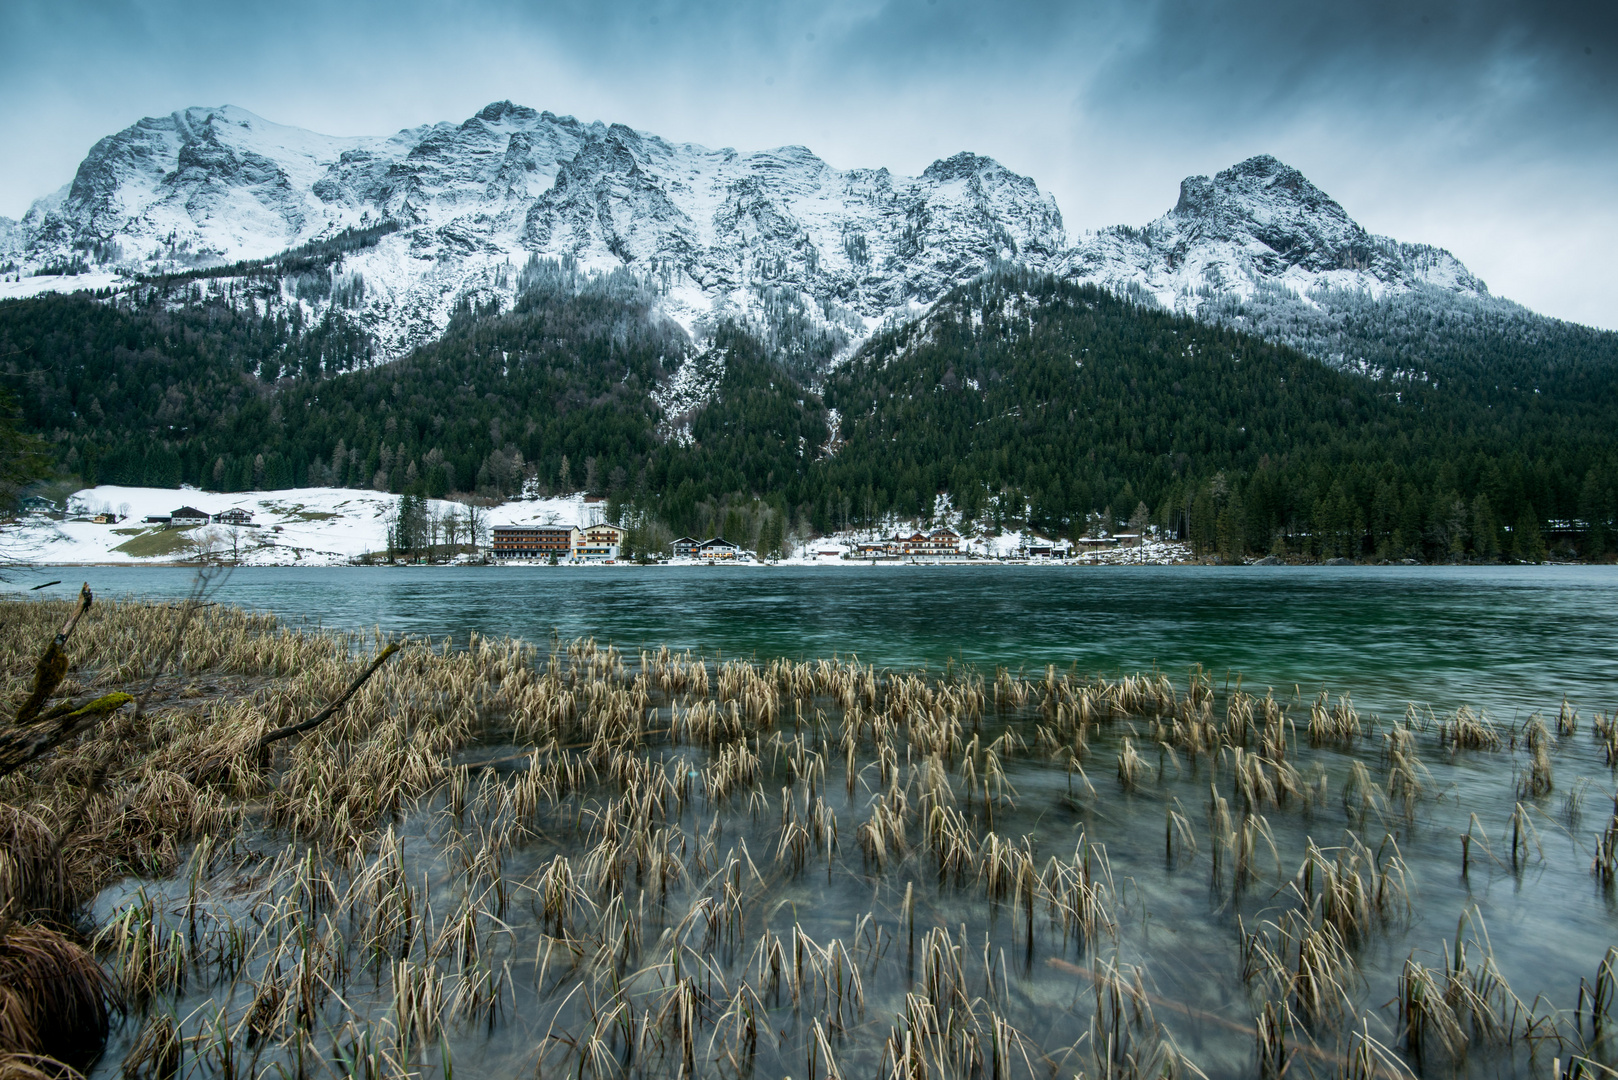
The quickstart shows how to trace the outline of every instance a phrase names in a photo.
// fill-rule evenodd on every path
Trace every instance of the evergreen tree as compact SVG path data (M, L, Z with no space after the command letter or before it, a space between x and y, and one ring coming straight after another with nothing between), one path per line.
M4 390L0 390L0 514L10 514L15 512L20 494L24 488L46 475L49 464L46 446L40 439L19 429L19 414L12 396Z
M1512 553L1515 558L1522 562L1540 563L1544 561L1547 553L1538 518L1531 505L1525 505L1514 532Z

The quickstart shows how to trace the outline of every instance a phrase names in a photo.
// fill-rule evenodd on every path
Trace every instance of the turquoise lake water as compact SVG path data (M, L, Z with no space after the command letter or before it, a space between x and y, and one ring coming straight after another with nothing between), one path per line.
M1487 708L1502 719L1555 706L1564 694L1586 710L1618 706L1618 567L985 567L753 568L243 568L217 582L213 600L272 611L298 623L464 639L470 632L537 639L591 635L629 650L663 645L710 654L805 657L857 653L862 660L895 668L963 662L992 673L994 667L1074 666L1083 673L1131 672L1158 666L1179 678L1195 662L1222 678L1239 672L1249 686L1350 691L1361 706L1396 715L1412 700L1443 710L1465 703ZM84 579L102 596L177 597L191 589L194 573L182 568L76 567L29 572L5 586L16 591L58 577L64 583L36 595L63 594Z
M1556 789L1519 807L1524 748L1451 753L1430 724L1417 725L1422 794L1407 818L1395 812L1390 794L1373 813L1350 811L1349 770L1358 761L1390 793L1382 724L1349 747L1294 745L1297 763L1330 797L1261 809L1279 852L1248 889L1223 889L1204 822L1211 790L1230 790L1229 755L1177 758L1152 750L1136 720L1110 722L1092 732L1083 782L1035 750L1006 759L1016 804L999 812L996 827L1005 837L1027 836L1041 857L1072 854L1077 836L1102 844L1121 888L1114 958L1145 970L1170 1031L1210 1078L1256 1076L1252 996L1238 978L1240 934L1288 910L1287 888L1310 846L1363 841L1402 858L1409 902L1356 949L1351 1011L1385 1047L1399 1045L1398 982L1407 956L1442 971L1459 926L1467 926L1524 1001L1547 995L1536 1008L1570 1010L1614 937L1618 895L1592 878L1591 857L1610 812L1613 772L1604 762L1590 714L1618 707L1618 567L1172 567L1104 568L987 566L846 568L265 568L237 570L214 581L212 601L278 613L291 624L430 636L515 635L538 642L591 635L629 652L662 645L709 655L807 658L840 654L897 670L964 662L991 676L997 666L1038 670L1049 664L1102 675L1161 668L1183 686L1186 669L1200 662L1220 683L1239 674L1249 690L1273 685L1301 725L1315 690L1350 691L1360 710L1395 721L1414 700L1442 714L1469 703L1516 732L1534 711L1554 719L1563 694L1581 711L1584 726L1552 743ZM851 933L850 913L870 912L895 935L902 892L921 862L886 876L869 873L852 838L873 793L841 778L835 753L823 793L850 838L823 873L771 880L765 910L778 931L800 924L817 941ZM519 971L511 1020L493 1031L461 1029L452 1039L457 1070L468 1076L528 1075L557 1003L532 989L535 924L517 915L510 950ZM1012 1020L1056 1046L1074 1041L1088 1021L1085 987L1026 947L1025 961L1011 966ZM74 567L20 573L5 588L14 592L60 577L63 583L27 596L67 596L84 580L102 597L178 598L192 590L194 571L175 568ZM925 922L1017 954L1015 923L976 896L916 875ZM1546 1076L1550 1050L1479 1047L1456 1076ZM411 870L438 889L451 879L427 834L441 825L442 805L432 800L398 825L424 853ZM872 1000L870 1031L882 1034L911 984L894 961L867 974ZM736 806L720 810L727 832L767 858L776 845L776 817ZM506 872L524 880L577 841L519 843L506 855ZM802 1033L777 1009L780 1049L759 1075L800 1074ZM1165 815L1182 809L1205 847L1201 855L1165 855ZM1135 789L1113 774L1128 739L1147 748L1147 781ZM877 1044L857 1034L843 1045L850 1076L873 1074ZM123 1023L94 1075L112 1077L138 1026ZM1513 813L1526 813L1537 833L1521 864L1510 854ZM178 1016L204 1015L220 989L200 984L174 1005ZM1461 835L1477 828L1480 844L1469 873L1460 865ZM1039 716L992 716L988 737L1002 724L1030 731ZM374 1019L389 1008L383 993L356 1003ZM709 827L696 811L676 824L694 836ZM467 759L519 752L502 742ZM252 995L234 986L238 1013ZM97 912L125 898L112 889ZM1333 1050L1317 1074L1334 1074Z

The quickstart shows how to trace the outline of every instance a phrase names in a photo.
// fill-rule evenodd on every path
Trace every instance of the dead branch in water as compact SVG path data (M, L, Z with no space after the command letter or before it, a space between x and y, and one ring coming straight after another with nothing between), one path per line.
M260 750L275 742L312 729L339 711L377 670L395 653L402 647L401 643L395 642L385 647L372 663L345 691L342 695L319 712L305 721L277 729L263 735L254 746L254 750Z
M0 733L0 776L6 775L31 762L134 699L127 693L113 692L74 708L65 705L52 710L46 717L27 728Z
M133 699L129 694L118 692L106 694L79 705L64 702L46 711L42 711L68 673L69 664L65 649L68 639L93 602L93 594L86 582L81 589L77 604L66 621L47 646L36 666L32 691L17 712L12 729L0 733L0 777L11 773L48 752Z

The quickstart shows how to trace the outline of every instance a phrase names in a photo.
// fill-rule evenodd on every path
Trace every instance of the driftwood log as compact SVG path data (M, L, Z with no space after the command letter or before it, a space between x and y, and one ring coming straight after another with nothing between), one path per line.
M272 730L262 735L245 749L259 753L276 742L313 729L336 714L363 686L403 645L399 641L386 646L375 658L368 668L355 679L342 694L308 719ZM242 751L239 746L234 749L227 747L212 754L200 761L185 775L192 784L217 781L225 774L231 756Z
M33 688L13 720L18 725L26 725L35 722L44 706L66 675L69 667L65 649L67 641L80 620L93 603L93 596L87 582L81 589L76 606L61 629L47 646L36 666Z

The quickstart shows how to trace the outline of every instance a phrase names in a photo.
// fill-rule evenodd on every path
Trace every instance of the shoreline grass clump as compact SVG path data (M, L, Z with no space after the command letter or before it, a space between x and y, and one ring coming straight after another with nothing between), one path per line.
M1515 999L1482 930L1431 957L1419 951L1427 904L1462 904L1496 872L1534 890L1533 874L1567 880L1533 804L1446 774L1506 749L1481 713L1385 727L1343 695L1258 694L1195 669L1179 684L1160 671L1097 679L1058 669L895 673L849 658L747 661L581 640L540 646L474 635L462 644L301 629L196 599L179 605L97 604L80 612L38 692L40 661L74 609L54 602L0 604L0 670L14 730L58 706L130 696L0 777L0 949L47 941L100 1014L51 1009L107 1045L96 1075L344 1076L883 1077L1395 1076L1440 1060L1460 1070L1529 1060L1554 1032L1589 1061L1606 1061L1611 969L1572 1007L1582 979L1569 972L1563 1013ZM1576 711L1564 704L1557 740L1529 726L1529 755L1599 754L1606 717L1592 719L1597 743L1575 743ZM1618 824L1609 825L1573 876L1599 891L1618 873ZM21 1039L0 1048L45 1059L53 1045ZM27 987L26 971L0 968L0 989ZM1483 824L1512 845L1496 858Z

